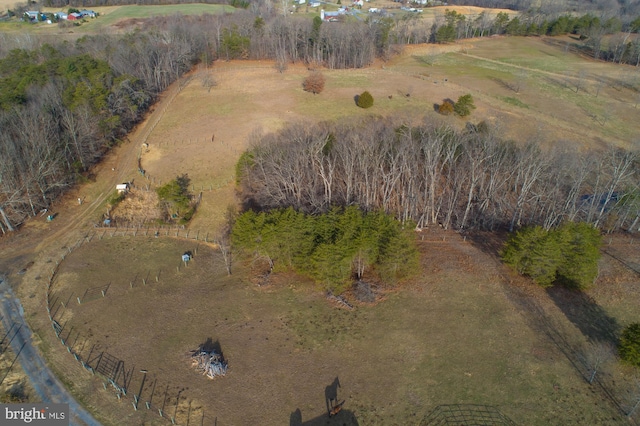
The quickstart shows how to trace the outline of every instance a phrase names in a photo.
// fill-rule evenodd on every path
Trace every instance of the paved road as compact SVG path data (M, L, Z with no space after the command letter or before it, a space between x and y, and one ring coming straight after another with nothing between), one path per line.
M55 403L69 403L70 425L100 426L99 422L74 399L45 363L41 355L33 345L31 339L32 331L24 319L24 311L19 301L6 281L0 276L0 312L5 330L10 330L13 325L10 337L16 334L11 343L14 353L19 354L20 363L36 392L44 403L50 402Z

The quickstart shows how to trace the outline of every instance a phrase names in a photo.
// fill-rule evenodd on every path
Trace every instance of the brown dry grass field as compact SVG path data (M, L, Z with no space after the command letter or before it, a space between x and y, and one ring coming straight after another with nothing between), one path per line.
M463 404L495 408L519 425L620 424L627 422L617 404L627 410L633 394L626 393L630 371L614 363L605 373L617 383L614 401L599 387L587 385L579 354L586 340L600 335L583 324L606 324L610 331L635 320L640 296L636 271L639 260L637 239L617 235L608 240L598 282L587 298L575 301L565 294L545 291L508 273L495 259L496 246L464 240L460 235L431 230L419 236L424 273L412 283L386 292L383 302L346 311L330 304L313 284L291 276L278 276L269 287L257 287L251 280L251 267L237 263L233 276L227 277L216 249L201 243L191 264L176 271L182 251L196 249L195 241L166 237L96 237L65 258L54 286L54 311L70 344L87 359L104 352L122 361L129 380L129 396L121 400L77 364L56 339L46 316L43 278L68 245L93 232L91 226L76 232L65 221L64 211L87 209L81 218L91 225L99 220L109 190L103 183L134 178L137 184L154 187L186 172L191 177L195 193L203 192L201 207L189 227L192 232L215 232L228 205L234 203L234 165L253 132L272 132L291 122L396 114L420 121L424 116L464 127L464 120L436 115L433 104L471 92L477 105L470 121L485 120L499 128L505 137L521 141L536 139L548 147L573 143L581 149L599 149L609 144L631 147L639 133L635 95L627 83L638 76L634 68L594 62L573 54L566 44L571 39L495 38L448 46L412 46L394 60L364 69L323 71L328 81L324 92L316 96L302 91L301 84L308 71L303 65L293 65L279 74L270 62L216 62L212 68L195 70L182 90L166 97L128 143L116 149L97 170L98 182L80 187L56 206L62 213L59 222L32 221L12 242L17 246L24 240L54 233L35 246L36 264L23 277L12 275L42 350L73 393L106 424L168 424L151 410L132 411L132 395L141 392L141 400L176 416L178 424L326 424L325 390L338 376L345 409L333 424L421 424L437 406ZM227 376L210 380L192 371L187 355L208 337L219 342L230 367ZM376 99L373 109L357 109L352 97L368 89ZM78 304L74 298L103 286L110 285L105 296ZM141 158L148 180L136 175L134 163L142 141L150 145ZM35 257L32 252L7 253L15 269ZM210 73L218 84L209 91L201 83L201 74ZM86 197L86 206L73 205L77 196ZM574 78L579 75L585 81L577 91ZM508 87L521 79L519 93ZM148 372L143 386L141 369Z
M126 424L159 423L157 407L175 417L178 424L201 422L204 410L204 424L284 424L300 409L303 421L325 425L324 389L339 377L339 397L345 400L345 411L333 425L357 419L358 424L419 424L437 405L470 404L493 407L518 424L620 424L624 420L602 393L587 385L582 374L562 352L581 348L585 340L578 328L546 292L513 277L473 243L449 232L424 232L421 242L424 274L406 287L388 292L382 302L372 306L361 305L350 311L331 306L313 285L294 277L279 277L269 286L260 288L247 279L248 273L241 265L228 277L219 254L203 244L169 237L97 237L67 257L59 273L52 297L55 303L54 317L66 328L61 334L83 358L93 360L103 351L124 362L130 391L139 394L142 402L150 401L155 408L134 413L130 402L118 404L112 391L98 391L126 416ZM614 261L605 260L595 295L602 294L602 306L616 312L620 322L630 321L640 296L637 280ZM218 341L230 367L227 376L209 380L190 367L189 354L208 338ZM179 255L186 250L196 251L195 259L185 268ZM631 240L618 239L616 248L624 251ZM110 285L104 298L95 290ZM609 374L620 375L625 371L613 366ZM550 339L547 334L562 337L562 341ZM145 383L139 370L147 370Z

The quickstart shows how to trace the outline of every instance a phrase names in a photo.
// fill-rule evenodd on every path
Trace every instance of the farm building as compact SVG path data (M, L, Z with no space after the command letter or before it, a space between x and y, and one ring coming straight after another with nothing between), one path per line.
M327 12L323 10L321 10L321 19L324 21L330 21L335 20L339 17L346 14L347 10L346 8L341 8L337 11L333 12Z
M31 22L35 22L39 20L40 18L40 12L38 11L28 11L24 13L24 15L25 19L31 21Z
M130 187L128 183L124 183L120 184L117 184L116 187L118 194L121 194L129 192Z

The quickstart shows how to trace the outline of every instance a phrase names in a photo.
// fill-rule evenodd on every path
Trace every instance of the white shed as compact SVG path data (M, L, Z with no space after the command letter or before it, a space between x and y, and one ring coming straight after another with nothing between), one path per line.
M116 185L116 189L119 195L120 194L129 192L130 187L128 183L121 183L123 184L118 184Z

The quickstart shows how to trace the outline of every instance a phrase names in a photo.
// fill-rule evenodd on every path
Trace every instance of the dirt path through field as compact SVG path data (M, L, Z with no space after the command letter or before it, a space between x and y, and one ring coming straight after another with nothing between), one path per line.
M519 69L553 77L561 78L563 79L567 77L567 75L539 69L535 68L527 67L519 65L492 59L487 58L480 56L475 55L464 52L457 51L455 54L475 59L486 62L497 64L503 66ZM592 83L597 83L600 81L598 79L592 78L586 75L579 77L582 80Z

